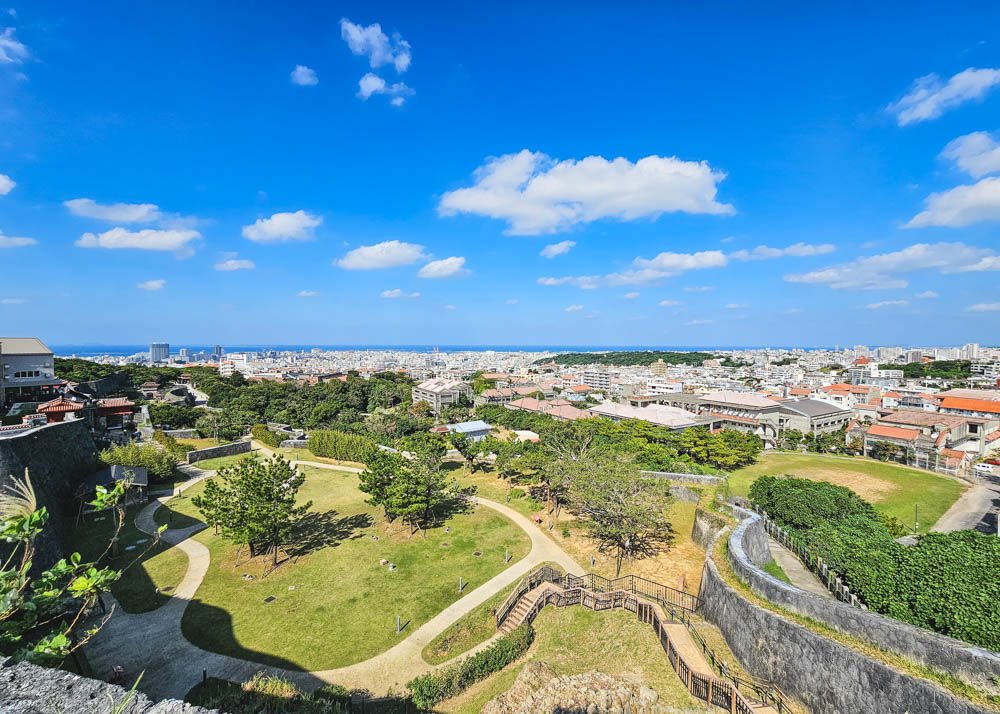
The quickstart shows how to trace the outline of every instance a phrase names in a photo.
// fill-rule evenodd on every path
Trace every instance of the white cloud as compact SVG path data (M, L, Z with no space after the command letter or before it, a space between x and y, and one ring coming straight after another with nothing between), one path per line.
M599 287L601 280L601 276L566 276L561 278L551 277L541 277L536 280L537 284L545 286L550 286L573 285L582 289L590 290Z
M23 304L27 302L27 300L22 298L4 298L0 300L0 304L9 305L16 305Z
M7 236L0 230L0 249L23 247L35 245L39 242L32 238L25 237Z
M725 305L725 309L744 309L750 306L747 304L734 303L730 303Z
M237 259L238 254L233 252L222 253L220 261L213 266L216 271L228 272L240 270L250 270L255 269L255 265L253 261L245 259Z
M0 174L0 196L6 195L16 186L16 182L15 182L8 176L4 174Z
M987 174L1000 171L1000 144L987 132L979 131L956 138L947 144L941 153L941 157L950 160L974 178L980 178Z
M698 319L692 320L683 324L686 326L694 326L712 324L713 321L709 319Z
M824 244L816 245L800 242L784 248L772 248L765 245L758 246L751 251L743 250L732 252L729 257L736 260L745 261L766 260L788 256L793 257L804 257L828 254L834 252L836 248L831 244Z
M368 246L364 246L351 250L335 263L339 267L350 270L365 270L389 268L409 265L427 257L423 252L425 246L392 240Z
M888 307L903 306L910 304L907 300L890 300L886 301L881 301L868 304L864 306L864 309L874 310Z
M938 293L929 290L914 294L914 298L919 299L933 299L939 297Z
M299 210L295 212L283 212L274 214L269 218L259 219L253 224L242 227L242 236L255 242L264 243L287 241L291 240L304 241L312 238L312 229L322 223L321 217Z
M681 212L696 214L732 214L732 206L715 201L718 184L727 174L712 169L707 162L684 161L674 157L647 156L634 163L622 157L609 160L597 155L578 160L556 161L541 152L523 151L490 159L474 173L474 186L445 193L438 206L439 215L447 216L466 213L508 221L507 234L526 235L553 233L602 219L629 221L645 218L655 219L664 213Z
M512 298L507 300L506 299L506 304L511 305L517 304L520 301L516 298Z
M941 192L930 194L925 201L925 210L913 217L903 228L911 228L933 226L960 227L983 221L1000 220L1000 176L981 179L978 183L971 185L963 185Z
M1000 69L985 69L969 68L956 74L945 83L937 74L930 74L916 80L908 93L887 107L888 111L896 115L898 124L902 126L935 118L967 101L981 98L993 87L1000 83Z
M575 305L570 305L565 308L565 312L574 312L583 310L585 306L577 304L573 304Z
M968 306L965 311L979 312L996 311L1000 311L1000 302L993 303L980 303Z
M858 258L852 261L800 274L784 275L786 282L827 285L835 289L901 289L908 287L908 282L896 275L937 268L941 274L1000 269L1000 260L994 261L996 257L992 250L978 248L960 243L915 244L901 250L873 256Z
M661 253L651 259L639 257L635 258L630 269L606 275L606 279L609 284L616 285L644 284L679 275L687 271L723 267L728 264L728 257L721 251L703 251L691 254L667 252Z
M355 55L368 57L371 69L375 69L385 64L392 64L398 73L406 72L411 62L411 46L397 33L393 33L391 39L382 30L380 24L374 23L365 27L343 18L340 22L342 37Z
M629 299L630 300L638 298L641 294L638 292L635 291L624 294L622 297L625 299Z
M464 266L466 259L463 257L454 256L443 259L435 260L430 262L425 265L418 271L417 276L421 278L438 279L457 277L467 274L469 271Z
M191 254L190 242L202 236L196 230L168 230L146 229L133 232L121 227L116 227L102 233L85 233L75 243L77 247L112 249L133 249L159 251L174 251L179 253L179 257L185 257Z
M380 293L380 298L391 299L403 299L401 298L411 299L420 298L420 292L406 293L397 287L397 289L385 290Z
M157 205L153 204L130 204L124 203L100 204L89 198L80 198L65 201L63 204L73 215L116 223L141 223L154 221L160 218L161 214Z
M664 307L678 306L682 304L680 301L673 300L669 300L665 299L666 300L661 300L658 304L659 306Z
M303 65L296 65L290 75L291 83L301 86L313 86L318 84L318 78L316 72L312 69Z
M550 259L569 252L572 248L576 246L576 241L565 240L553 244L547 245L540 251L540 255Z
M320 295L320 291L310 290L302 290L297 293L297 297L316 297Z
M406 98L415 94L414 90L401 81L390 85L383 79L374 73L366 73L359 81L359 90L357 96L365 101L374 94L385 95L390 98L390 103L394 106L400 106L404 103Z
M451 311L456 309L457 308L453 305L448 304L443 306L443 309Z
M151 291L157 291L162 289L166 285L166 280L162 279L154 279L137 283L136 287L142 290Z
M27 47L16 38L16 30L13 28L6 28L0 34L0 64L20 64L30 56Z
M715 289L713 286L691 286L683 288L687 292L696 293L709 292Z

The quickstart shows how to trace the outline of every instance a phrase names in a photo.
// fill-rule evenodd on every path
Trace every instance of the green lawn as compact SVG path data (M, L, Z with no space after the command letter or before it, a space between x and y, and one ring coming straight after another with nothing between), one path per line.
M317 456L307 449L295 448L280 448L272 450L276 453L280 454L289 461L310 461L363 469L365 466L363 463L351 461L342 461L330 458Z
M189 446L193 449L198 450L216 446L229 442L221 441L217 441L213 438L177 438L176 440L180 445Z
M875 506L879 511L898 518L905 524L912 526L914 519L914 506L919 506L919 532L925 533L958 498L967 486L953 479L928 472L862 458L835 458L809 454L763 454L756 464L731 473L728 479L732 494L746 496L753 481L761 475L788 475L833 483L850 488Z
M363 502L366 496L357 489L357 474L305 467L306 479L299 498L315 502L296 544L301 552L265 578L263 562L248 562L244 552L241 563L234 567L236 548L207 529L194 537L209 547L213 562L193 602L186 609L181 623L184 636L202 648L270 665L311 670L341 667L364 660L394 645L458 598L458 576L464 577L466 594L504 569L504 546L510 549L512 564L530 552L530 540L521 529L493 510L478 506L474 511L452 514L445 524L410 538L406 528L398 524L388 529L375 509ZM199 483L169 503L175 520L198 515L189 498L205 488ZM379 562L383 558L398 566L393 572ZM403 631L396 635L396 615L402 617Z
M463 616L430 642L422 652L423 659L431 664L439 664L455 658L492 637L497 633L495 611L507 598L520 581L514 583ZM558 565L552 562L543 564L562 571Z
M251 451L246 453L203 460L194 463L191 465L204 470L214 470L237 463L246 458L258 458L258 452Z
M462 486L475 485L477 495L501 503L505 503L518 512L530 517L542 510L543 504L531 498L531 485L526 476L515 477L511 485L514 494L507 504L508 485L507 481L497 476L491 465L484 470L477 468L474 472L470 472L469 468L458 462L446 462L445 467L451 470L452 474ZM521 491L520 496L515 491Z
M640 682L653 689L660 695L659 704L673 707L686 712L709 712L709 707L690 696L670 666L654 632L649 625L639 623L634 614L619 610L597 612L575 606L565 608L545 607L535 620L536 638L526 657L520 662L474 685L464 693L437 706L435 712L454 714L477 714L489 700L510 688L522 666L530 660L548 662L558 675L574 675L596 670L615 676L621 676Z
M134 520L140 506L131 506L126 511L126 524L119 535L119 551L117 556L110 554L101 562L102 566L124 571L122 576L112 587L112 593L127 613L140 613L155 609L169 599L169 594L161 591L176 587L186 571L188 559L182 552L170 548L161 542L150 548L152 537L135 528ZM85 521L75 528L65 546L68 552L78 551L85 560L94 560L104 553L114 529L114 519L110 510L95 514L88 514Z

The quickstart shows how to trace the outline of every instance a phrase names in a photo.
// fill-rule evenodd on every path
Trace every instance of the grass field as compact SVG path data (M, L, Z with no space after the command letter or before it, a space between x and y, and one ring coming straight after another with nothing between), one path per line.
M192 438L177 438L176 440L179 444L190 447L197 450L217 446L226 442L221 442L217 441L213 438L200 438L196 439Z
M530 540L520 528L493 510L483 507L449 516L445 524L410 537L405 526L387 527L357 487L358 477L352 473L305 467L306 481L300 492L300 501L313 500L314 505L295 542L296 556L265 578L263 558L233 566L237 549L207 529L194 537L209 548L213 562L204 581L182 619L182 631L188 639L204 649L291 669L328 669L362 661L394 645L459 597L458 578L463 576L466 593L505 569L504 548L509 546L512 564L530 552ZM190 499L205 488L199 483L169 502L175 527L198 515ZM398 565L394 572L380 564L380 558ZM396 615L402 617L403 631L396 635Z
M619 610L597 612L577 607L558 608L548 607L541 611L534 623L536 638L526 657L519 663L478 683L462 694L437 706L435 712L452 714L477 714L486 702L510 688L523 665L530 660L548 662L558 675L572 675L596 670L615 676L619 676L654 689L660 696L659 704L678 708L686 712L709 712L708 706L690 696L670 666L650 626L639 623L634 614Z
M119 553L116 557L110 554L100 565L124 571L122 577L113 584L111 591L126 612L133 613L147 612L160 606L170 598L161 591L176 587L186 571L188 560L186 555L161 543L149 548L151 536L140 531L134 525L135 516L140 509L139 505L126 509L126 524L119 535ZM86 521L74 530L66 547L67 552L79 552L85 561L95 560L104 553L114 529L114 520L110 510L96 514L89 514Z
M833 483L850 488L875 506L879 511L898 518L905 524L912 525L914 521L914 507L919 506L919 532L926 532L958 498L967 486L950 478L923 471L861 458L851 459L808 454L763 454L757 464L731 473L728 480L731 491L737 495L746 496L753 481L761 475L788 475Z
M251 451L246 453L204 460L196 462L191 465L204 470L217 470L223 467L232 465L246 458L258 458L258 452Z
M363 463L351 461L341 461L329 458L317 456L308 450L299 448L280 448L272 450L276 453L280 454L289 461L310 461L363 469L365 466Z

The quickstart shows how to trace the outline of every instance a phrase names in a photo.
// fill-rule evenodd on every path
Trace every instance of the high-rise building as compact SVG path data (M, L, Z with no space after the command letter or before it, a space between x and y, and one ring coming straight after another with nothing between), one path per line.
M215 345L212 351L212 355L217 358L221 357L224 352L223 348L219 345Z
M911 349L906 352L906 363L919 363L923 361L923 351L919 349Z
M979 358L979 344L975 343L968 343L963 346L961 351L963 359L973 360Z
M154 363L161 362L166 363L169 359L169 344L164 342L154 342L150 344L150 362Z

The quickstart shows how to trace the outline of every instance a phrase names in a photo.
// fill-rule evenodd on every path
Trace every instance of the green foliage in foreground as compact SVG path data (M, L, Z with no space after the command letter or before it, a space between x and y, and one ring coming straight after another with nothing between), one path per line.
M424 711L440 702L458 695L472 685L505 668L527 652L534 639L534 631L529 623L522 624L483 650L452 665L435 672L419 676L410 681L407 687L416 706Z
M162 430L154 430L153 435L154 440L160 444L169 452L179 459L186 459L187 452L194 450L194 447L182 444L173 437L168 435Z
M111 465L142 467L146 468L151 483L168 481L171 477L178 462L177 457L171 452L157 448L151 444L140 445L135 443L130 443L126 445L115 445L100 452L99 457L104 464Z
M551 362L561 365L577 365L598 364L620 366L648 366L661 358L665 364L680 365L691 365L700 366L704 360L714 359L715 355L705 352L645 351L614 351L598 353L567 353L558 355L554 357L537 360L535 364Z
M906 529L895 519L877 513L872 506L845 487L802 479L762 476L750 487L750 498L776 521L806 543L807 547L837 572L870 609L893 618L994 650L1000 650L1000 538L971 530L921 535L916 546L904 546L893 539Z

